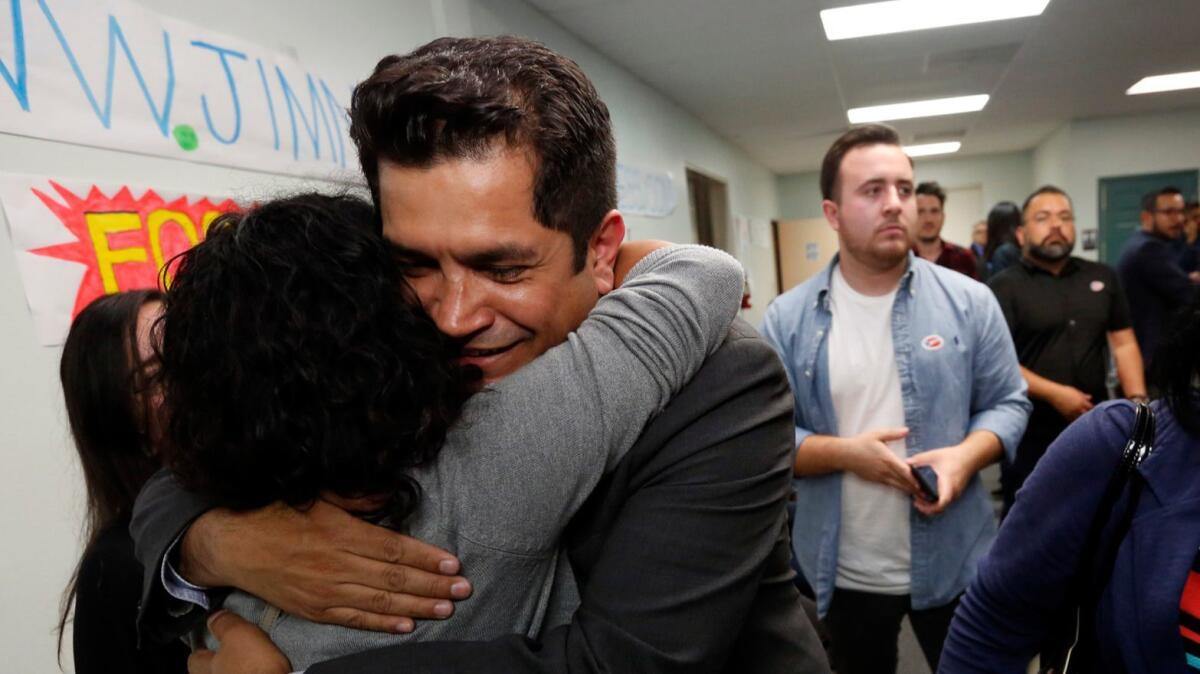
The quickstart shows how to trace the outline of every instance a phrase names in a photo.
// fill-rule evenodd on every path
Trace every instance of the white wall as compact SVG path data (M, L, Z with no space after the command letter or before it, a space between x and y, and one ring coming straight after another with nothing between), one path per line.
M970 227L978 220L985 218L988 210L998 201L1009 200L1020 203L1033 188L1033 153L1022 152L945 159L931 158L916 160L914 173L917 182L935 180L948 190L979 189L982 195L982 210L968 222L947 223L946 238L962 245L968 245ZM821 202L818 171L778 176L776 181L779 217L784 219L821 217Z
M1032 189L1033 158L1031 152L1021 152L956 158L929 158L915 160L914 175L918 182L933 180L950 189L981 187L985 207L989 208L998 201L1009 200L1020 202ZM819 217L821 213L818 171L778 176L777 182L779 216L785 219Z
M1098 182L1100 178L1194 168L1200 167L1200 108L1175 112L1072 121L1061 126L1029 152L940 159L917 159L915 174L918 181L937 180L949 189L978 186L982 189L985 210L1001 200L1010 200L1020 204L1031 191L1040 185L1053 184L1067 191L1073 199L1078 230L1098 227ZM776 180L779 217L783 219L819 217L821 213L817 172L780 175ZM1098 251L1084 251L1077 245L1075 255L1096 260Z
M819 172L805 172L777 176L776 183L778 198L778 205L777 210L779 219L790 220L822 217L821 197L819 178Z
M1066 190L1073 199L1078 229L1098 228L1098 182L1099 178L1184 169L1196 169L1200 164L1200 108L1169 113L1073 121L1059 129L1036 149L1034 155L1034 176L1036 184L1053 183ZM1096 260L1098 251L1083 251L1077 248L1076 254Z
M620 162L672 173L679 191L679 207L667 218L629 217L634 237L692 241L683 170L690 166L728 182L731 212L765 220L774 216L776 200L774 176L677 107L518 0L360 0L338 4L311 0L208 1L141 0L148 8L295 55L303 62L351 82L361 79L383 54L406 51L438 35L516 33L540 39L578 60L595 82L613 113ZM58 349L37 347L5 224L0 231L0 349L4 354L0 394L0 530L4 552L0 557L0 649L6 656L2 671L34 674L56 671L53 630L60 592L77 558L82 485L65 426L57 379ZM0 134L0 156L6 171L88 179L252 199L306 185L295 179ZM755 247L746 258L757 288L774 288L774 262L771 248ZM763 297L749 318L756 323L769 298ZM69 652L64 662L71 672Z
M670 173L680 198L675 211L666 218L626 217L634 239L657 238L681 242L696 241L688 209L685 169L690 168L727 183L731 214L762 220L774 218L776 202L774 174L751 160L744 152L721 139L691 115L603 57L519 0L495 0L469 4L470 30L479 35L515 33L536 38L578 61L592 79L611 111L620 161L646 169ZM759 290L775 288L775 261L772 247L753 245L742 255L756 293L754 308L744 314L756 326L774 293L758 298Z

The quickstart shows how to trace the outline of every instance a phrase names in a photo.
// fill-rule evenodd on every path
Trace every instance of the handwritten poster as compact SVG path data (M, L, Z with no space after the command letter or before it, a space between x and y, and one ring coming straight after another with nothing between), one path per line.
M0 0L0 132L194 161L338 181L358 180L357 161L348 133L347 107L352 83L334 81L288 57L242 40L154 13L126 0Z
M158 287L160 270L172 257L203 240L212 221L222 213L240 208L233 200L209 196L179 194L151 188L122 185L98 185L87 182L0 174L0 196L11 235L16 261L32 316L38 341L44 345L62 344L73 317L95 297L125 290Z
M617 163L617 176L618 208L626 214L642 215L653 217L666 217L674 211L678 203L677 193L672 177L669 173L646 171L630 165Z

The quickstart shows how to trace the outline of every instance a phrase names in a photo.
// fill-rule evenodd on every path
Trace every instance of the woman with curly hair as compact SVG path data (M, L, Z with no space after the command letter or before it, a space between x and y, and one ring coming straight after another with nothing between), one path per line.
M534 638L543 627L565 622L578 602L570 570L559 552L560 533L606 471L632 446L644 425L685 384L722 340L740 305L742 271L736 260L711 248L640 243L621 254L645 255L629 272L620 288L603 297L572 337L513 374L468 398L472 373L454 366L454 346L440 334L407 289L369 206L351 197L301 195L215 221L205 241L181 257L166 304L162 354L169 465L188 489L211 494L220 505L244 511L279 501L302 507L329 493L341 499L370 498L375 507L363 515L455 553L476 579L474 600L459 607L453 621L424 623L417 637L320 625L283 613L254 596L234 591L223 605L263 628L298 670L334 657L412 638L484 639L518 631Z
M167 674L186 671L187 649L180 643L137 649L135 621L143 571L134 554L134 546L128 530L134 500L143 484L162 464L155 450L158 432L150 381L155 362L151 329L161 310L161 294L153 290L139 290L103 296L93 301L76 316L70 328L61 357L60 374L68 420L85 481L87 498L84 526L85 550L63 596L58 628L60 653L63 632L73 610L73 647L75 670L78 674L117 672Z

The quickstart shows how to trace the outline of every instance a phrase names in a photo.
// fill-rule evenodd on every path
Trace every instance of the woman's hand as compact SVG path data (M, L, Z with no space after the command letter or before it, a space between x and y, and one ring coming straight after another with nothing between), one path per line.
M272 642L263 630L228 611L218 611L208 619L208 628L221 645L219 651L200 650L193 652L188 661L188 674L288 674L292 671L290 662Z

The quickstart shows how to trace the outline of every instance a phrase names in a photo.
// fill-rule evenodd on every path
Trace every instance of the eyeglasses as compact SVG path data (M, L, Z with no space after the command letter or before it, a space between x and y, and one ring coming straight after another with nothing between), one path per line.
M1168 215L1181 215L1185 213L1185 209L1179 208L1171 208L1167 209L1155 209L1155 212Z

